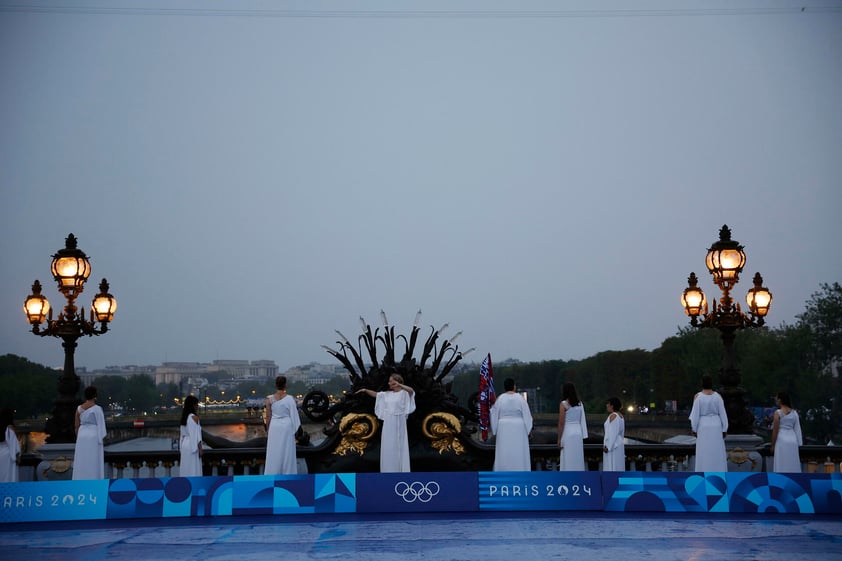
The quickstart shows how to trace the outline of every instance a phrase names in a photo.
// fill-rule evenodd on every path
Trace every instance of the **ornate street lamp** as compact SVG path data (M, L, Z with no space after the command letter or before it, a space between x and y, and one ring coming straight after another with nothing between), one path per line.
M58 396L54 402L53 414L46 424L47 443L69 443L75 441L74 423L75 409L79 402L80 378L75 374L74 353L78 339L82 336L91 336L103 334L108 331L108 323L112 321L117 307L116 299L108 293L109 285L104 278L99 286L100 291L94 298L87 319L85 309L78 310L74 302L82 291L91 271L90 263L85 253L77 248L77 241L72 232L66 239L66 245L53 256L51 270L61 293L65 296L67 303L58 318L54 320L50 303L41 293L42 287L37 279L32 286L32 294L24 301L24 310L34 334L41 336L54 336L62 339L65 356L63 371L58 381ZM40 326L46 321L45 328Z
M722 367L720 371L720 381L723 387L722 391L728 417L730 434L752 434L753 416L747 408L744 389L740 386L741 378L737 368L733 344L737 330L752 327L759 327L763 325L771 303L772 295L763 285L763 280L759 272L753 278L754 285L746 297L749 313L743 313L740 304L732 300L730 293L738 281L746 260L742 245L731 239L731 230L724 224L719 233L719 240L709 248L706 258L706 265L713 277L714 283L720 288L722 295L718 302L714 301L710 312L705 294L698 286L698 279L693 271L688 278L688 287L684 290L681 300L693 327L719 329L725 349Z

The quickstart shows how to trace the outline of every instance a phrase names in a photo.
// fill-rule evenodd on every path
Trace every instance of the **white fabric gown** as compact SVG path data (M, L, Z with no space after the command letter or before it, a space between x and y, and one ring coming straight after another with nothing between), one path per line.
M603 452L603 471L625 471L624 425L624 418L617 413L613 413L615 418L611 421L611 414L604 423L604 433L603 446L608 448L608 452Z
M723 400L718 393L706 394L700 391L694 399L690 416L691 430L697 434L695 454L695 471L700 472L708 471L727 472L727 458L723 434L728 428L728 420Z
M533 426L533 420L527 401L519 394L506 392L498 397L490 411L490 421L492 433L496 435L494 471L531 471L531 464L529 446L529 435Z
M381 431L380 472L410 472L410 463L408 437L406 423L408 417L415 409L415 402L414 395L404 390L395 392L390 390L377 393L375 403L375 415L383 421Z
M560 453L559 471L585 471L584 451L583 440L588 437L585 412L583 404L571 407L566 400L561 403L566 409L564 426L561 440L563 448Z
M0 443L0 482L17 482L19 477L17 458L20 453L20 445L16 434L12 426L7 426L5 433L5 441Z
M297 468L295 435L301 424L295 397L287 395L278 400L273 394L269 399L270 403L271 415L269 422L264 474L268 475L285 474L297 474Z
M72 480L78 480L102 479L105 477L103 439L107 436L103 409L99 405L94 405L84 410L80 405L77 409L80 420L80 424L77 435L73 465Z
M199 453L199 445L202 440L202 436L201 427L195 416L191 414L188 418L186 424L180 426L180 454L179 475L182 477L203 476L202 463L202 459Z
M779 408L774 414L779 418L778 431L773 459L773 472L800 473L802 469L799 452L799 448L803 443L799 417L796 411L791 409L785 416Z

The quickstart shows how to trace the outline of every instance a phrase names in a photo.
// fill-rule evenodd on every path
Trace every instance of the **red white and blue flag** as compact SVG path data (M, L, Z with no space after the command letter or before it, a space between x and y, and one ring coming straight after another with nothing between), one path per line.
M482 363L480 369L479 392L478 406L479 410L479 427L481 430L481 437L483 441L487 440L490 423L490 409L496 400L496 394L494 389L493 372L490 352Z

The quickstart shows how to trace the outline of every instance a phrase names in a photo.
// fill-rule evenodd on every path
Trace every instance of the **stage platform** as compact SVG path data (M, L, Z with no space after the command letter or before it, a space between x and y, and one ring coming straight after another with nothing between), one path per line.
M146 561L161 560L198 561L329 560L404 561L511 561L615 559L665 561L692 560L791 561L795 559L842 560L842 521L838 516L761 514L686 514L610 512L496 512L484 513L374 514L256 516L21 523L0 525L0 558L19 561Z
M315 559L382 561L498 561L621 559L678 560L842 560L842 474L598 472L423 472L386 474L379 473L129 479L0 483L0 560L133 561L155 560L240 561Z

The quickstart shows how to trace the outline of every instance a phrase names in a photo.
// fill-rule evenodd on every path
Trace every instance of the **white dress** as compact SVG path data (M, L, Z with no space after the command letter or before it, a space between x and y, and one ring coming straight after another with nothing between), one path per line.
M706 394L700 391L694 399L690 417L692 431L697 433L695 453L695 472L727 472L727 458L723 434L728 428L728 420L723 400L718 393Z
M0 443L0 482L18 482L18 467L17 460L20 453L20 445L15 431L11 426L7 426L5 433L5 441Z
M533 426L533 420L527 401L519 394L506 392L498 397L490 411L490 421L492 433L496 435L494 471L531 471L531 464L529 446L529 435Z
M604 423L604 433L603 446L609 450L603 453L603 471L625 471L624 425L624 418L617 413L611 413L614 417L612 422L610 414Z
M180 454L179 475L182 477L203 476L202 463L202 459L199 453L199 445L202 440L202 435L200 423L196 419L195 415L191 414L188 418L186 424L180 426L180 445L179 443Z
M375 415L383 421L381 431L380 472L410 472L410 463L408 437L406 423L408 417L415 409L414 395L404 390L396 391L389 391L377 392L375 403Z
M287 395L279 400L273 395L269 398L271 411L269 421L264 475L284 474L297 474L297 468L295 435L301 424L296 401L292 396Z
M78 480L102 479L105 477L103 439L107 436L103 409L99 405L94 405L84 410L80 405L77 409L80 420L80 424L77 435L73 465L72 480Z
M802 471L799 448L803 443L799 417L796 411L791 409L788 414L783 414L779 408L774 414L779 418L778 431L773 459L773 472L798 473Z
M584 451L583 440L588 437L585 412L582 404L571 407L566 400L561 403L566 409L562 438L561 436L562 448L560 454L559 471L585 471Z

